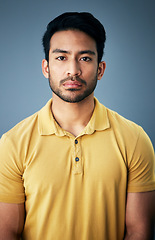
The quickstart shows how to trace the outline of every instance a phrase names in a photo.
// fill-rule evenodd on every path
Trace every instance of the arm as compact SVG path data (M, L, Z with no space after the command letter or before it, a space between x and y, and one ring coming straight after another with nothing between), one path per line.
M154 225L155 215L155 191L151 192L139 193L128 193L127 195L126 216L126 231L125 240L153 240Z
M24 226L25 212L24 203L20 204L1 203L0 204L0 240L19 240Z

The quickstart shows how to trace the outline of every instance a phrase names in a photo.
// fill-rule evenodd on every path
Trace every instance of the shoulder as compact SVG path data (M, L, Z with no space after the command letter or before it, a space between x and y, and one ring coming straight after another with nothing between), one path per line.
M152 145L151 141L149 137L145 131L141 126L134 122L122 116L116 112L111 110L107 108L107 113L110 123L111 126L115 132L119 133L122 137L127 139L131 142L136 141L136 143L146 143L146 142Z
M6 139L8 138L13 139L11 138L15 139L20 137L24 135L29 133L34 127L38 119L38 112L24 119L14 126L14 127L4 134L3 133L2 140L3 138Z
M149 141L150 144L150 140L147 134L141 126L134 122L124 117L115 111L112 110L106 107L102 104L96 99L95 98L96 104L96 110L97 122L104 130L103 126L106 123L107 128L104 129L108 129L117 141L119 143L123 146L126 147L134 148L138 141L142 142Z
M11 157L12 160L11 161L16 161L17 159L21 159L24 157L28 150L31 140L37 137L34 133L36 130L37 129L38 113L36 113L31 116L23 120L16 125L10 130L4 134L2 136L0 140L0 152L1 160L9 161L10 157ZM22 167L19 168L22 169Z
M132 121L125 118L116 112L115 112L107 108L107 114L110 124L113 135L122 154L127 165L128 177L128 192L134 192L151 191L155 189L155 179L154 172L155 164L154 151L152 143L149 137L142 127Z
M139 132L141 127L137 124L130 120L129 120L118 113L117 112L110 109L105 106L101 103L95 98L96 106L96 113L97 119L100 119L100 123L102 120L102 122L104 121L108 122L110 127L112 130L116 130L120 132L121 134L124 131L135 132L136 130L136 133Z
M132 121L127 119L116 112L111 110L107 108L107 113L111 128L115 133L118 138L121 138L125 140L128 144L128 146L134 146L134 148L144 148L145 150L145 147L150 148L153 150L153 147L151 141L149 137L143 128L139 125Z
M27 137L33 133L38 133L39 135L39 131L38 130L40 121L47 121L47 118L49 118L49 113L50 109L51 99L45 104L47 105L44 106L38 111L32 115L19 122L19 123L14 126L14 127L4 134L3 133L2 139L7 139L5 138L13 139L17 139L19 142L19 139L24 138L22 137Z
M110 136L113 142L117 143L117 144L119 148L122 152L123 156L128 159L128 165L131 160L135 154L138 159L140 155L147 156L149 155L150 158L153 159L154 151L153 146L149 137L142 127L134 122L122 116L118 113L106 107L100 103L99 102L98 108L99 112L103 114L98 115L103 119L99 121L103 121L105 120L109 122L109 125L108 130L110 134L109 136Z
M108 108L106 108L107 112L107 115L109 119L110 123L113 128L119 128L120 131L122 128L122 132L124 130L132 131L130 132L134 131L139 132L141 128L141 126L140 126L136 123L124 117L118 113Z

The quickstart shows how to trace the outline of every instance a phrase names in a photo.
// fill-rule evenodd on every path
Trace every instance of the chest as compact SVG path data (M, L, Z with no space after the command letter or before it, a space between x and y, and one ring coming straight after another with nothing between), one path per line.
M30 195L36 191L47 188L52 190L51 191L55 190L66 189L71 181L73 189L80 188L81 185L93 190L99 183L100 188L113 188L122 184L126 184L127 176L127 170L123 153L120 149L118 142L114 140L112 136L107 137L96 134L91 137L87 135L76 139L65 136L64 137L50 136L39 139L35 146L29 146L25 163L25 169L23 177L26 194Z

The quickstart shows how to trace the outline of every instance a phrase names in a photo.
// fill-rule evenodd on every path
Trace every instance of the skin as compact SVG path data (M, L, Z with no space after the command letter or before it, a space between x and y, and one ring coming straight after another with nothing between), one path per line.
M96 44L94 40L86 34L82 32L78 31L73 31L70 30L66 31L56 32L52 37L50 42L49 63L44 59L42 63L42 70L45 77L49 79L50 86L53 90L53 102L51 108L53 114L56 120L61 127L76 136L82 131L89 121L94 109L94 89L97 83L97 80L101 79L104 73L105 67L105 62L100 62L98 66L97 57L97 53Z
M127 197L126 216L126 227L127 231L126 233L125 240L153 240L154 238L155 217L155 191L151 191L153 192L137 193L128 193Z
M51 108L51 110L56 120L61 127L76 136L82 131L89 121L94 109L94 89L96 85L97 81L101 79L104 73L105 67L105 62L101 62L98 66L96 44L94 40L86 34L82 32L78 31L73 31L69 30L67 31L56 32L52 37L50 42L49 63L44 59L42 63L42 68L44 76L49 79L50 84L52 89L54 90L53 95L53 102ZM64 80L68 78L70 80ZM82 81L78 80L81 79Z
M95 41L83 32L70 30L68 31L63 31L55 33L52 37L50 42L49 63L44 59L42 62L42 70L45 77L49 79L50 86L54 90L53 95L53 102L51 108L51 110L56 120L60 126L71 133L76 136L82 131L89 121L94 109L94 90L97 80L101 79L104 73L105 67L105 62L97 63L97 53ZM153 239L153 225L155 213L155 209L154 205L155 199L155 192L147 192L143 193L127 193L126 218L126 231L125 240L149 240ZM16 204L0 203L0 240L17 240L22 232L24 225L25 213L24 204Z
M79 31L72 31L68 30L55 33L50 42L50 46L51 46L49 54L49 64L45 60L45 67L49 65L48 70L46 69L43 72L46 78L49 78L49 81L52 91L59 97L64 101L72 103L80 102L81 101L92 93L93 93L97 83L97 79L100 80L103 75L105 67L105 62L101 62L98 67L97 60L96 42L92 38L85 34ZM44 65L42 69L44 70ZM90 98L93 99L93 97Z
M0 203L0 240L19 240L24 226L25 212L24 204L14 204L4 203Z

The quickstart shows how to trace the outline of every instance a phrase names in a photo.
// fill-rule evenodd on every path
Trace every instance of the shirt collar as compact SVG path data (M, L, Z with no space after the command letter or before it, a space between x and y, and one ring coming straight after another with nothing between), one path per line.
M55 134L57 132L57 128L56 123L53 117L51 110L52 99L50 99L47 103L38 113L38 123L39 131L40 135L48 135Z
M95 98L94 97L95 105L95 106L93 114L89 122L85 128L83 132L86 134L90 134L94 132L95 131L102 131L107 129L110 128L110 123L108 118L107 109L104 105L103 105Z
M40 135L50 135L55 134L59 136L63 136L66 135L66 131L61 128L56 122L52 114L51 109L52 99L50 99L47 103L38 113L38 121L39 131ZM92 116L89 122L81 134L82 135L87 134L91 134L95 131L102 131L107 129L110 128L110 125L107 113L107 110L105 106L100 103L99 102L96 98L94 98L95 104L95 108Z

